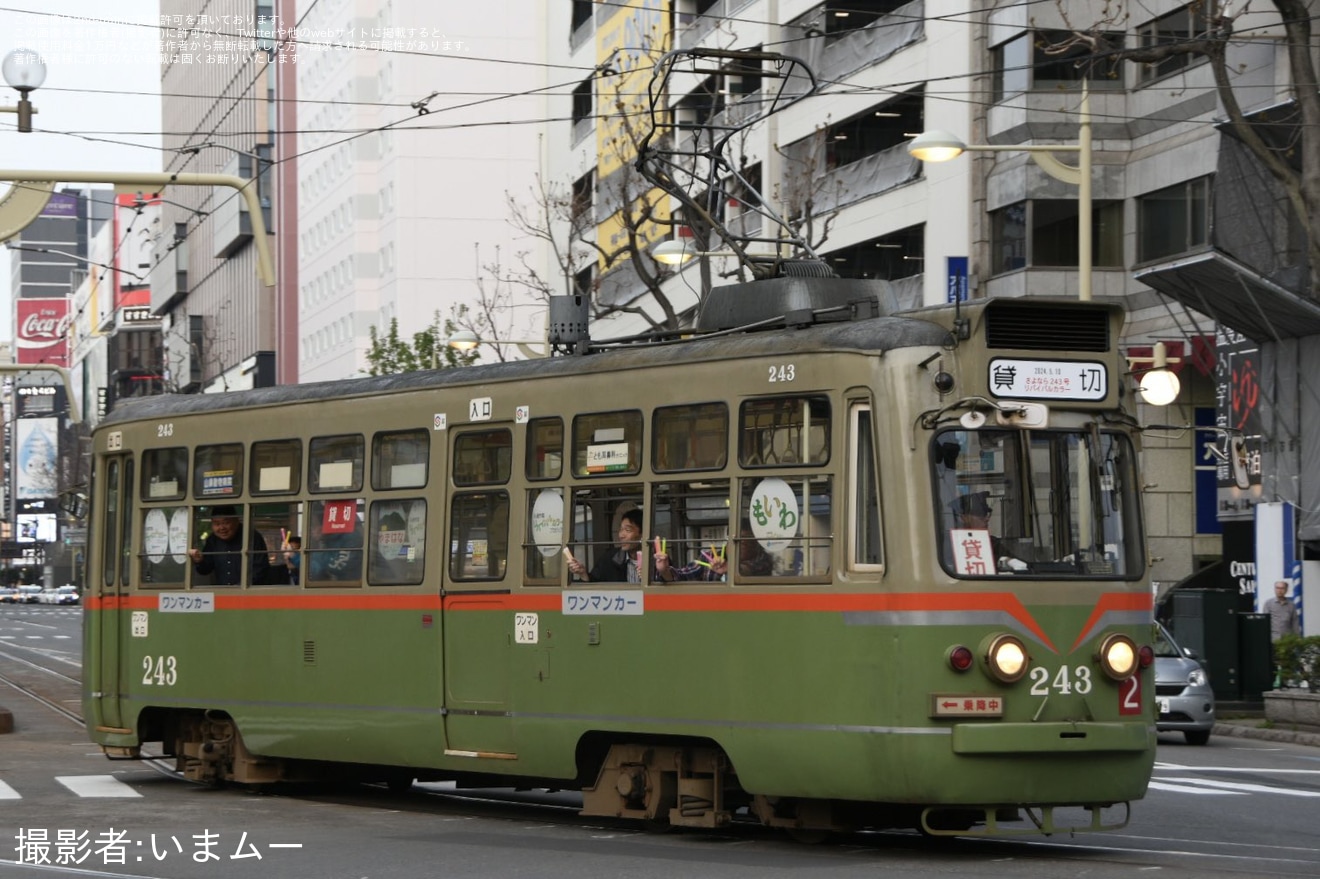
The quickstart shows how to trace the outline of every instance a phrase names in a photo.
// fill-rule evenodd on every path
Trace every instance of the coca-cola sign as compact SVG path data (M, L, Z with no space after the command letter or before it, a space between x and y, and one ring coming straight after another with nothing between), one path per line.
M35 299L19 298L16 303L17 363L22 364L44 364L67 367L67 345L69 329L72 317L69 312L68 300L64 298Z

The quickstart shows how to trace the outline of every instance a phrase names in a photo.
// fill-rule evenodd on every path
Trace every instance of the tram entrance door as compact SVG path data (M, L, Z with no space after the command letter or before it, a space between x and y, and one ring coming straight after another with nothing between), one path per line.
M98 728L108 731L122 730L123 720L120 702L127 679L124 639L131 622L126 616L131 613L125 606L131 556L128 550L131 537L131 497L133 473L132 460L128 455L106 459L99 500L98 520L102 523L100 558L88 559L88 581L95 584L96 601L97 675L90 683L92 708Z
M443 608L446 754L511 760L515 758L509 684L510 661L509 606L508 560L510 495L507 486L511 432L506 425L489 424L451 430L450 464L455 488L448 499L449 553Z

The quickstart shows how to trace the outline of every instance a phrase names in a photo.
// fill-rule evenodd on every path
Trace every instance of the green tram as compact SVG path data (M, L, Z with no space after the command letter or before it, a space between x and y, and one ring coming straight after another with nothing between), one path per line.
M746 816L797 832L883 826L998 835L1123 827L1148 784L1155 753L1151 628L1134 419L1125 412L1120 306L1036 299L979 301L890 314L863 306L796 310L773 331L729 333L539 360L211 395L153 397L121 406L96 431L85 628L85 715L92 738L114 759L160 749L191 780L254 783L330 778L391 783L453 778L461 785L582 788L585 813L709 828ZM223 508L246 529L240 583L216 584L191 560ZM301 535L298 584L288 583L283 547L289 534ZM631 563L616 582L599 578L605 558ZM641 545L618 541L641 510ZM571 575L571 556L599 575L585 582Z

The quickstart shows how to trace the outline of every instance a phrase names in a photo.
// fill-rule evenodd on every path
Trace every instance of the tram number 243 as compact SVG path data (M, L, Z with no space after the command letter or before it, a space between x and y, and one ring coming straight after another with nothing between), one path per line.
M1048 696L1053 692L1063 695L1073 694L1086 695L1092 691L1093 685L1091 669L1086 666L1069 667L1065 665L1059 668L1052 678L1049 670L1043 667L1034 667L1029 671L1032 682L1031 695L1043 697ZM1140 714L1141 709L1141 698L1140 677L1135 675L1120 683L1119 702L1119 714L1128 715Z
M154 657L147 655L142 658L143 673L142 684L146 686L173 686L177 680L177 664L176 657L172 655Z
M1085 695L1092 691L1091 669L1086 666L1069 667L1065 665L1058 669L1051 681L1049 669L1038 666L1030 669L1030 677L1032 681L1031 696L1048 696L1052 690L1062 695L1072 694Z

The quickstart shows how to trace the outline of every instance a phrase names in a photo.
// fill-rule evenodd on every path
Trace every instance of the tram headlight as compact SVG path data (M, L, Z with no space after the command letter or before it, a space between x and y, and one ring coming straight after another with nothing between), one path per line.
M992 637L985 652L987 670L992 676L1004 683L1013 683L1022 678L1028 670L1029 658L1026 648L1022 641L1013 635L1002 634Z
M1102 641L1097 657L1105 674L1116 681L1126 680L1136 672L1138 665L1138 651L1132 639L1123 634L1111 634Z

